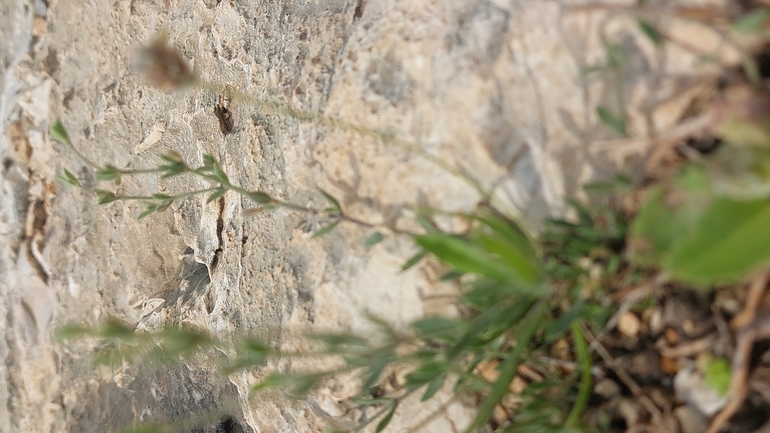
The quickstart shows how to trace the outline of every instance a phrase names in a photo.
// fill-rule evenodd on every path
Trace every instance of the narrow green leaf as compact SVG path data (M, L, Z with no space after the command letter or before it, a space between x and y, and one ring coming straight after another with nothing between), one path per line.
M124 433L166 433L166 429L159 425L147 425L134 428L129 428L121 431Z
M212 154L204 154L202 158L203 160L204 165L209 171L213 170L214 166L218 165L217 161Z
M221 197L225 194L227 190L224 188L219 188L213 192L207 199L207 203L209 203Z
M324 342L328 346L335 348L342 346L349 346L364 347L368 344L366 339L356 335L350 334L337 333L337 334L326 333L324 334L317 334L311 335L311 338Z
M97 193L98 200L98 204L107 204L118 200L120 198L111 191L98 189L94 191Z
M465 275L465 272L454 270L453 270L446 273L440 277L439 281L445 282L448 281L453 281L458 279L464 275Z
M271 373L267 377L257 384L251 388L251 392L257 392L266 389L279 387L284 385L291 379L290 375L279 373Z
M419 337L424 338L443 334L460 329L461 323L455 320L439 317L432 317L419 320L410 325L417 333Z
M579 418L587 405L591 394L592 386L591 359L587 343L585 338L582 333L581 327L579 322L573 322L571 326L575 349L577 362L581 368L581 381L576 401L565 422L565 426L570 427L574 427L578 424Z
M446 377L446 373L444 373L432 380L428 385L425 392L421 398L422 402L426 401L433 397L441 388L443 384Z
M137 219L141 219L155 212L157 208L157 206L158 205L150 203L152 204L147 204L147 206L146 210L141 213L137 218Z
M490 255L473 244L454 236L442 234L432 234L428 235L415 236L415 241L426 250L434 254L440 259L460 271L479 274L495 280L520 280L525 283L526 278Z
M474 419L465 431L469 433L474 432L486 424L492 415L494 409L502 400L505 395L508 391L510 384L516 374L518 366L523 362L523 354L535 333L540 328L542 311L545 303L543 302L537 311L533 310L530 315L517 339L516 345L513 350L506 355L505 359L499 368L500 375L494 384L486 399L481 404Z
M100 326L99 331L99 335L105 338L115 338L127 340L134 337L134 329L127 325L115 319L109 319Z
M74 186L80 186L80 184L78 180L75 175L70 172L69 170L65 169L64 170L64 174L68 183Z
M337 212L341 212L341 207L337 199L330 194L325 191L321 189L319 189L319 190L326 199L332 206Z
M625 123L623 119L618 117L608 108L604 106L598 106L597 109L597 113L600 119L604 124L623 136L627 135L626 127Z
M767 8L759 8L739 18L732 26L733 30L743 33L755 33L763 29L764 24L765 24L770 16L770 12Z
M246 194L248 198L260 205L265 205L273 202L273 199L267 194L261 191L250 192Z
M641 30L653 43L655 45L659 47L664 43L664 37L657 28L647 21L642 19L638 19L638 24Z
M119 169L112 165L107 165L98 169L96 172L96 178L100 180L108 180L106 181L116 180L120 178L121 172Z
M585 302L581 299L574 304L570 310L563 314L555 321L550 324L546 329L544 338L546 342L550 343L555 341L559 338L571 327L574 322L580 318Z
M421 251L414 255L404 263L401 268L401 271L405 271L409 269L415 265L425 257L428 253L426 250L421 250Z
M607 57L608 66L613 69L617 69L623 66L626 61L626 55L621 46L610 42L606 42L602 45L604 45L605 53Z
M391 421L394 415L398 405L398 401L394 401L393 406L387 414L378 424L375 430L376 433L379 433L386 428Z
M152 195L153 198L157 200L168 200L172 199L172 197L166 194L160 193L156 193Z
M448 367L444 362L432 361L424 364L406 376L406 382L409 387L420 387L432 381L447 371Z
M60 142L64 144L71 144L70 139L66 130L62 123L60 118L57 118L55 122L51 126L49 130L50 136L55 140Z
M385 236L381 233L377 231L376 231L370 235L365 241L364 243L366 247L371 247L377 244L383 240Z
M320 380L321 380L327 375L320 373L310 374L297 376L292 379L291 395L296 398L305 396L309 392L315 387L316 387Z
M370 388L375 385L378 381L382 373L391 360L390 356L383 356L385 357L375 358L368 371L368 376L361 389L366 390Z
M315 232L311 237L312 238L317 238L325 235L330 232L339 224L339 220L338 220L329 224Z
M82 326L74 325L69 325L57 329L54 333L54 337L59 341L82 337L91 334L91 331L87 328Z

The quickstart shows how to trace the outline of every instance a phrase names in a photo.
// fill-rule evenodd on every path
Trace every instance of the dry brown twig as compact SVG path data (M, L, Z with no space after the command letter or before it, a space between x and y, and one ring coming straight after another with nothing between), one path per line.
M756 318L742 329L738 335L736 347L732 362L732 378L729 391L730 397L727 404L712 420L707 433L718 433L721 429L741 407L748 394L748 382L751 352L756 340L770 337L770 314L766 314ZM764 272L752 281L752 291L754 286L761 286L764 291L768 278L768 272ZM754 304L747 301L746 307L741 313L746 317L755 317L758 303Z
M591 347L595 347L596 352L613 371L617 374L619 379L626 385L631 392L640 402L651 415L655 422L659 421L662 417L661 411L647 396L642 393L642 389L634 380L617 362L604 347L591 333L585 326L582 326L584 334L591 343Z

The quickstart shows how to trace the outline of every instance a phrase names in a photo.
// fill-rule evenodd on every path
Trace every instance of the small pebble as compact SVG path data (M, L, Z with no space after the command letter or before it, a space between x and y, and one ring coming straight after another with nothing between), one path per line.
M623 334L629 337L636 337L641 329L641 323L639 319L635 313L628 311L623 314L620 317L617 324L617 329Z

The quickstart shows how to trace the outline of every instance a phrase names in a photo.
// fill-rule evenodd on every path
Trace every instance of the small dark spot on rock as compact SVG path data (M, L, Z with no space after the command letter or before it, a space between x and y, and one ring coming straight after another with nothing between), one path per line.
M220 424L217 427L216 433L243 433L244 431L241 425L229 415L226 415L222 417Z

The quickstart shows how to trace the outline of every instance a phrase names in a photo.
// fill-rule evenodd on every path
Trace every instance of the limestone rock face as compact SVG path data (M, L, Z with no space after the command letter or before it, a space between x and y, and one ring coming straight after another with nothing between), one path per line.
M301 403L247 397L248 389L264 371L243 372L224 379L217 373L213 357L168 367L117 365L110 369L93 369L89 358L96 348L83 341L63 345L51 340L54 328L71 323L93 325L110 316L152 331L165 324L184 323L223 337L252 332L280 346L296 344L285 336L311 330L367 331L367 309L402 327L423 315L452 313L451 308L426 296L452 290L438 283L440 274L429 262L402 274L399 267L415 251L410 239L391 235L371 250L362 246L371 231L344 224L320 240L310 237L325 221L285 209L244 218L252 202L232 192L208 204L204 197L192 197L139 221L140 202L117 202L101 207L94 196L54 180L66 167L89 188L117 188L95 179L89 166L48 134L49 125L59 116L80 152L97 164L140 169L159 165L161 155L174 149L196 166L206 153L216 156L234 184L310 207L324 208L320 187L337 197L348 212L370 222L408 227L408 205L419 203L450 211L472 209L480 197L457 173L467 173L535 227L542 216L559 211L562 195L575 193L590 158L583 144L608 134L592 113L597 100L610 99L602 83L589 85L580 78L580 68L598 59L594 22L582 15L565 17L560 2L484 0L232 0L30 1L0 0L0 318L0 432L83 432L122 429L137 421L182 419L191 414L221 411L196 431L318 432L325 424L350 428L359 416L344 406L355 385L354 378L338 378ZM133 68L136 50L163 33L208 86L167 93L148 86ZM421 424L427 432L460 430L474 411L444 393L424 406L405 404L388 431ZM222 135L213 109L228 84L238 93L380 133L374 134L264 112L243 97L232 99L233 132ZM188 176L165 180L149 175L125 178L117 190L126 195L170 194L208 186ZM642 78L628 86L646 86Z

